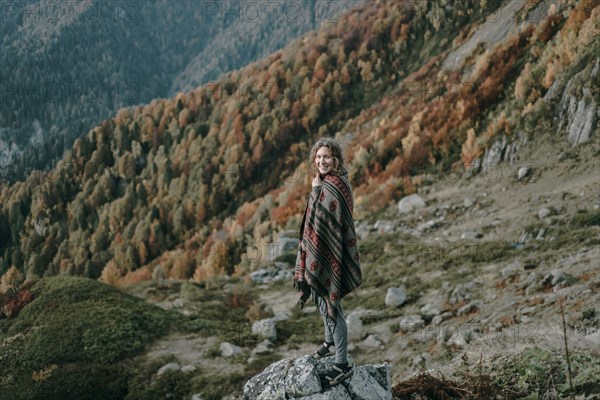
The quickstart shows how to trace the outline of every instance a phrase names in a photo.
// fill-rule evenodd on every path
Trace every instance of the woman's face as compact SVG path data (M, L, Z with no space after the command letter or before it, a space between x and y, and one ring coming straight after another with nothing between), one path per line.
M318 149L315 158L315 163L318 170L321 175L325 175L333 170L335 162L330 150L327 146L323 146Z

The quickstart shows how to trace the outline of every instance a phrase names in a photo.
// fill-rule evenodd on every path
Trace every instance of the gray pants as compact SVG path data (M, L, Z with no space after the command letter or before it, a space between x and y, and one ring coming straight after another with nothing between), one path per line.
M347 326L340 302L339 305L339 311L337 317L337 321L334 323L327 313L327 306L325 301L313 291L313 296L322 317L324 325L325 341L329 343L334 343L336 348L335 357L335 363L342 364L347 363Z

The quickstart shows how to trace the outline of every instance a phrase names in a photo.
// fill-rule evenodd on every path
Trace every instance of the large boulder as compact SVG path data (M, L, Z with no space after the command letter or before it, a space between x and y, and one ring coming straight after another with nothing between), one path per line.
M320 378L333 366L334 357L327 357L321 360L315 360L310 355L294 359L284 359L270 365L262 372L250 379L244 387L243 400L264 399L274 400L281 399L296 399L315 400L320 399L343 400L392 399L390 366L386 363L377 365L367 365L355 366L353 376L340 384L323 391ZM348 362L353 363L352 357L348 356Z

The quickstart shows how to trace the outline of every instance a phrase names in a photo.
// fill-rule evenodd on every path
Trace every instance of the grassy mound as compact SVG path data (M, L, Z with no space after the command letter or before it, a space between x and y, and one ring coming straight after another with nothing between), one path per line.
M34 299L23 308L16 318L0 320L0 359L3 366L0 376L0 399L32 399L65 398L90 399L123 398L129 393L128 384L135 371L131 358L142 352L151 341L167 333L175 318L168 312L99 282L83 278L67 277L54 277L41 279L30 289Z

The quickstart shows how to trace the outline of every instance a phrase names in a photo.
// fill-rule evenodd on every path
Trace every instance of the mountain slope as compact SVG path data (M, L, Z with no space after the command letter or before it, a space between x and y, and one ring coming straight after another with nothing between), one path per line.
M326 13L311 15L312 0L294 3L300 9L298 19L275 8L262 10L255 17L245 2L231 1L168 1L109 3L99 1L60 3L40 0L8 3L3 6L3 23L0 29L2 100L0 113L0 178L21 179L34 169L48 169L53 161L62 158L63 151L100 121L113 115L120 108L150 102L153 98L170 97L183 88L181 74L185 75L187 89L205 84L223 73L241 67L282 47L289 40L324 23L331 24L343 10L359 3L355 1L332 2Z
M573 394L590 399L597 393L598 341L598 241L600 196L598 115L600 2L589 0L556 3L507 1L502 4L440 2L371 2L342 16L337 25L310 34L264 60L224 76L216 84L168 99L122 110L78 141L53 172L31 174L25 182L0 185L0 243L3 292L12 293L24 279L57 274L85 275L120 287L174 312L196 317L191 336L172 333L153 345L144 358L155 362L162 354L188 361L200 370L192 376L176 373L163 380L155 378L156 367L139 381L170 385L178 391L216 399L241 393L242 381L278 359L312 353L321 341L322 326L317 311L294 309L297 297L288 282L253 284L252 269L273 264L272 250L278 235L298 227L312 173L306 162L309 146L323 134L335 134L343 143L355 197L355 216L365 281L357 291L344 299L352 334L350 351L357 363L389 361L398 395L417 370L434 369L470 382L469 390L484 389L477 398L547 397ZM265 344L250 328L267 317L274 317L278 336ZM425 208L401 214L397 201L415 192L425 199ZM385 305L386 289L404 286L407 301L399 307ZM514 12L505 29L488 36L490 25L506 7ZM568 386L565 339L571 351L573 390ZM213 328L206 343L200 331L206 322ZM242 349L232 357L224 356L234 343ZM565 310L566 337L562 330L561 308ZM294 253L276 261L294 260Z
M169 100L154 100L150 105L124 109L80 139L54 172L33 175L25 182L3 187L0 227L3 272L13 264L30 276L63 272L118 282L125 274L142 280L158 263L169 276L202 278L214 274L239 272L254 266L244 255L247 247L271 243L277 230L296 227L304 200L302 194L311 177L307 165L302 163L311 142L320 135L337 132L345 144L350 177L355 188L357 220L415 190L416 182L409 176L428 169L471 168L475 173L487 161L482 157L493 138L505 135L511 141L513 131L534 135L537 126L553 130L552 107L562 107L543 97L545 93L561 93L570 78L587 70L591 85L599 79L591 67L598 47L595 23L598 17L597 2L583 1L554 7L539 25L527 24L520 31L496 44L478 57L464 58L460 69L443 69L443 60L472 34L494 8L478 9L476 3L442 7L436 3L418 4L407 10L395 3L381 2L365 5L342 16L334 28L323 28L266 59L223 77L218 83ZM516 18L526 18L536 7L529 2ZM597 107L596 101L583 99L584 109ZM562 97L574 96L577 103L578 93L564 93ZM589 126L598 129L594 119ZM543 81L533 78L545 74Z
M305 155L306 145L318 135L339 130L349 117L357 116L360 110L376 102L394 81L409 73L443 48L438 42L450 33L458 31L457 21L467 25L470 19L463 10L471 9L471 3L451 10L460 19L438 26L438 18L424 7L404 16L397 4L377 3L361 7L342 16L335 27L310 34L304 42L297 41L267 59L230 74L213 86L201 88L170 100L155 100L150 105L121 110L115 118L105 121L74 144L72 150L52 172L31 174L30 180L2 190L3 211L0 220L2 239L2 270L8 269L11 264L26 266L29 275L64 272L98 277L112 258L114 262L106 273L120 275L133 271L198 233L195 241L206 245L211 224L216 227L246 202L251 202L277 187L281 182L264 179L282 173L289 174ZM179 260L176 275L187 276L195 269L191 263L205 263L197 250ZM226 241L242 250L248 242L243 233L253 233L256 222L235 229L235 237L229 236ZM241 255L238 250L231 260L211 261L213 271L230 271ZM410 49L423 43L423 34L429 30L433 44L414 54ZM297 212L301 206L300 190L286 201ZM18 239L24 228L28 239ZM279 225L283 215L271 219ZM245 213L254 206L247 203Z

